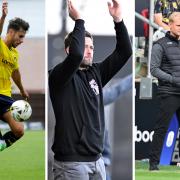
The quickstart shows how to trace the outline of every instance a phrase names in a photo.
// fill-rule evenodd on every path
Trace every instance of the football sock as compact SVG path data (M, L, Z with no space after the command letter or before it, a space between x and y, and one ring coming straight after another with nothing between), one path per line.
M2 134L0 130L0 139L2 139Z
M12 131L8 131L10 132L5 133L2 138L6 143L6 147L9 147L10 146L20 138L18 137L16 137Z
M0 151L2 151L7 147L6 144L5 140L0 139Z

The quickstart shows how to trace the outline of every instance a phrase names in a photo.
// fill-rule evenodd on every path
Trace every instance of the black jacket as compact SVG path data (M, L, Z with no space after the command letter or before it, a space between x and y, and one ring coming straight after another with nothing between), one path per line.
M104 122L104 109L103 102L102 87L119 71L129 58L131 56L132 52L128 34L123 22L115 23L117 41L116 48L113 53L102 62L100 63L96 63L84 70L79 70L79 66L82 60L84 52L84 40L85 32L83 20L77 20L75 23L75 27L73 31L73 39L70 46L69 54L64 61L56 66L51 72L49 78L49 83L50 95L56 119L54 143L52 149L55 154L55 159L62 161L94 161L98 159L103 150L104 130L105 123Z
M158 44L162 47L163 51L162 59L160 69L161 71L167 74L171 77L169 80L170 81L164 81L162 76L165 74L161 73L159 78L158 76L159 85L158 88L158 92L160 93L179 94L180 94L180 41L175 38L176 37L171 36L169 32L165 34L167 35L166 36L157 41L156 44Z

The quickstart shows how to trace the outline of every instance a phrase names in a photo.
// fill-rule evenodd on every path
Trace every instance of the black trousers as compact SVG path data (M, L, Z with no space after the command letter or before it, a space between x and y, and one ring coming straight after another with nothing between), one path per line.
M168 129L171 119L173 116L175 112L176 112L178 119L180 125L180 95L162 94L157 96L158 100L158 107L157 120L154 129L154 133L153 140L151 144L149 157L150 159L150 163L153 164L151 163L159 164L161 152L166 133ZM179 146L180 148L180 144L179 142Z

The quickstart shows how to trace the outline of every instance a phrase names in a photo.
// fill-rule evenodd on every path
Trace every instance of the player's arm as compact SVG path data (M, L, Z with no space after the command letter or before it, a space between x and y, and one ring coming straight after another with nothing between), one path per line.
M162 13L157 13L155 14L154 15L154 22L160 26L164 29L169 31L170 30L168 25L165 23L163 21Z
M12 76L11 76L14 82L17 86L19 89L22 96L23 97L26 99L29 99L29 95L25 89L24 88L22 84L21 77L21 75L19 69L15 69L12 74Z
M116 38L116 47L112 54L108 57L101 63L100 62L99 66L101 77L103 87L125 64L132 54L132 50L130 41L128 33L125 25L122 19L122 13L119 1L117 0L112 0L113 4L108 3L109 12L110 14L113 18L115 24Z
M78 69L81 62L83 58L84 53L85 35L84 20L82 20L80 15L79 13L74 6L71 1L67 1L68 5L69 16L70 16L73 21L75 21L75 26L73 31L72 40L70 45L68 54L65 60L61 63L56 66L51 72L49 78L49 85L55 87L61 87L65 84L71 79L73 75Z
M7 1L3 1L2 6L2 14L0 20L0 37L3 29L4 22L8 12L8 5Z

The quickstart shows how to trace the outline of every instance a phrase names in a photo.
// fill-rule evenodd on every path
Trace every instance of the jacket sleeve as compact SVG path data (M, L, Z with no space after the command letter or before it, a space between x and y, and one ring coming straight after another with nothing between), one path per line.
M103 62L99 63L100 75L101 73L102 86L104 86L125 64L132 54L132 50L130 41L128 33L123 21L122 21L118 23L115 23L116 39L116 47L112 54L106 58Z
M111 85L109 86L111 87L103 88L103 99L104 105L107 105L114 102L115 101L120 98L131 89L132 89L132 74L129 75L120 80L117 80L117 82Z
M162 81L163 81L167 82L172 83L172 75L167 73L162 70L161 69L161 64L163 56L163 49L159 44L155 44L152 48L151 61L150 70L152 75Z
M59 88L65 85L72 78L74 74L78 69L81 62L83 58L85 41L85 34L84 21L80 19L75 21L75 25L72 36L72 40L70 44L69 51L69 53L65 60L61 63L60 63L50 72L49 77L49 86L54 87L59 87Z

